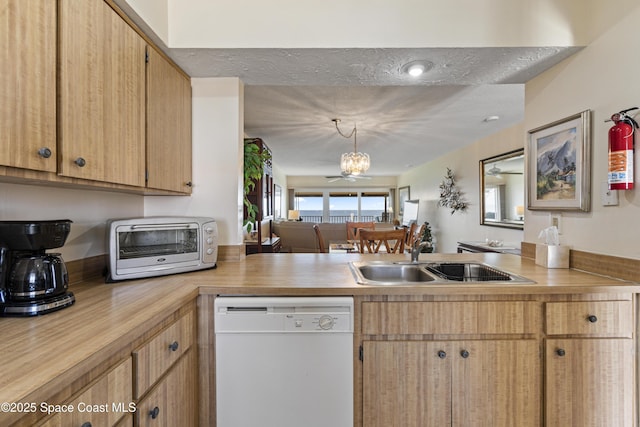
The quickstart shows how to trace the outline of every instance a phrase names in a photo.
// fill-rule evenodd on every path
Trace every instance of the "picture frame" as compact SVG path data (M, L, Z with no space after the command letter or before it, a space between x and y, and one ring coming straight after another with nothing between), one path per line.
M403 213L404 206L404 202L410 199L410 186L405 186L403 187L399 187L398 190L398 197L399 207L398 211L400 216L402 217Z
M528 140L525 148L526 168L525 174L526 180L528 210L560 210L589 212L591 207L591 110L586 110L546 125L528 131Z

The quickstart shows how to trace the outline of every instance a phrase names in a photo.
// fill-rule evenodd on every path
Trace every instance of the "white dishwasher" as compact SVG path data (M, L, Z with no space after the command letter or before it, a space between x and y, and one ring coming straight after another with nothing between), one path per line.
M217 427L353 427L353 297L260 297L222 296L215 299L215 315L216 399Z

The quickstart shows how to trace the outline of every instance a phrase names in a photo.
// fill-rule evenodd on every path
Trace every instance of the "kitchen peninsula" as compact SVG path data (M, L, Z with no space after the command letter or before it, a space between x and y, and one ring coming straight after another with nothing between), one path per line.
M37 407L0 413L1 425L60 425L59 413L44 414L40 405L106 399L86 392L104 383L121 385L114 398L133 403L135 413L111 411L103 424L96 420L93 425L131 425L135 417L139 426L149 417L173 416L175 410L192 417L199 411L201 425L212 425L215 415L215 373L213 369L213 303L217 295L353 296L355 300L354 369L354 426L390 425L391 418L409 427L426 418L447 425L461 425L484 420L486 425L598 425L636 425L636 299L640 285L569 269L546 269L535 264L533 260L512 255L492 253L422 254L421 261L480 261L532 280L536 283L437 283L413 286L365 286L357 285L347 263L352 260L408 260L408 255L312 254L256 254L240 262L221 262L217 269L178 275L107 284L98 279L71 285L78 302L68 309L34 318L2 318L3 365L0 369L0 402L35 403ZM198 425L196 418L182 418L180 425ZM174 387L162 398L159 391L168 386ZM191 394L196 405L183 407ZM152 353L165 351L166 359Z

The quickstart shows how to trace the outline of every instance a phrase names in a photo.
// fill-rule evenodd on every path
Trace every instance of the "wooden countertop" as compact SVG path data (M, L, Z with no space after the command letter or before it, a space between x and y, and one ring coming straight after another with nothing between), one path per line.
M74 284L70 288L76 295L76 305L57 312L31 318L0 318L0 361L0 402L29 402L68 386L71 381L94 368L140 337L146 329L160 322L176 310L195 299L198 294L315 295L336 295L495 294L640 293L640 284L564 269L547 269L536 265L532 260L512 255L488 253L463 254L421 254L421 261L463 260L484 262L535 281L535 284L484 284L480 283L436 284L417 286L364 286L356 284L347 264L351 260L408 260L408 255L312 254L254 254L239 262L221 262L217 269L170 276L107 284L99 280ZM16 419L16 414L0 413L0 425L3 421Z

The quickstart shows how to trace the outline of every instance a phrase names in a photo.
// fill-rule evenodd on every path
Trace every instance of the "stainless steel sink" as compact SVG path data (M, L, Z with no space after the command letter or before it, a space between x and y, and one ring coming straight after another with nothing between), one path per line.
M421 285L463 282L498 282L521 283L535 283L529 279L504 271L483 263L471 262L453 263L455 262L423 263L372 261L364 261L360 262L350 262L349 266L358 284L367 285Z

